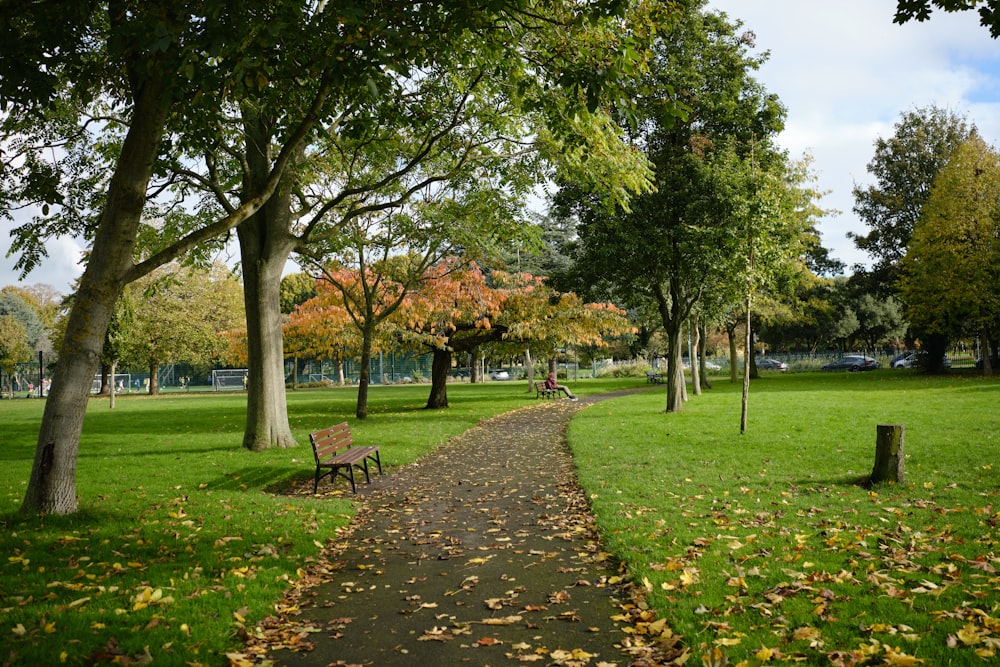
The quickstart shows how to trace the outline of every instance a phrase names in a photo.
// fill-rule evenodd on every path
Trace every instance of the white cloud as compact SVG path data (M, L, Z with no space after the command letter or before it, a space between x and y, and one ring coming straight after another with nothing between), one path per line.
M15 270L17 256L6 257L12 240L10 236L11 231L34 215L36 211L26 209L15 214L14 221L0 220L0 283L0 287L7 285L16 285L47 284L64 294L70 294L74 281L82 274L83 266L80 262L84 248L77 238L67 237L55 239L47 243L48 257L42 264L27 275L23 280L19 280L19 272Z
M711 0L710 7L721 10L755 33L757 49L771 53L757 77L770 92L776 93L788 109L787 128L778 140L795 157L811 152L822 190L832 191L821 204L842 211L822 224L824 244L849 265L868 261L845 236L848 231L864 233L866 228L853 213L852 186L872 183L867 171L876 137L889 137L901 113L914 108L935 105L952 110L976 124L986 141L996 144L1000 138L1000 46L979 23L975 11L956 14L934 13L928 23L893 24L896 0L844 0L834 3L811 0Z

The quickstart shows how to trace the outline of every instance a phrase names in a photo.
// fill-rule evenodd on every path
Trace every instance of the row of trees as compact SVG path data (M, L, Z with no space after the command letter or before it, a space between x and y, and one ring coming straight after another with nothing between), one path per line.
M66 513L76 510L75 464L89 384L99 364L114 308L125 286L182 255L195 262L210 256L229 230L235 229L240 248L251 372L244 446L294 446L284 401L279 279L292 250L316 259L341 250L342 229L356 219L388 211L413 221L411 245L424 250L442 237L491 245L516 232L524 197L534 184L557 173L602 186L610 201L624 202L630 193L649 188L649 171L643 156L626 144L608 109L628 107L624 82L644 69L649 40L677 19L673 3L545 0L331 3L287 0L252 6L209 0L139 2L112 0L75 3L71 10L55 4L3 5L4 43L21 57L0 62L5 177L0 188L0 209L37 205L40 214L17 230L13 248L26 271L42 259L46 238L70 232L82 233L92 249L72 305L39 435L36 458L23 506L25 511Z
M931 106L908 111L898 120L892 137L879 140L868 171L875 177L874 185L855 189L856 211L869 228L868 234L854 236L855 244L874 258L872 269L856 268L852 281L855 289L866 291L885 303L900 303L908 327L905 334L909 342L917 341L928 353L928 371L944 371L943 359L951 341L979 340L985 371L990 374L1000 330L1000 282L996 270L1000 232L1000 192L997 188L998 153L979 136L975 126L955 112Z
M555 292L542 277L502 271L485 272L477 266L452 256L425 269L418 280L405 285L399 268L409 262L405 256L397 256L370 267L366 272L344 268L328 268L312 283L314 289L303 291L304 300L293 307L283 329L286 356L333 360L343 381L343 363L348 359L361 359L356 417L366 419L370 362L374 352L408 352L433 355L430 394L425 408L436 409L448 407L447 382L456 355L523 356L531 384L535 358L555 361L557 350L568 345L600 346L609 338L633 332L633 327L623 311L607 303L584 303L576 294ZM230 361L236 365L249 362L245 331L230 332ZM282 282L298 284L306 274L293 274Z
M15 383L21 386L33 381L21 376L22 364L32 360L36 353L50 354L52 349L48 335L57 321L61 306L61 296L48 286L35 285L31 286L7 286L0 289L0 369L6 376L5 384L0 377L0 391L12 392Z
M670 333L687 317L751 311L753 295L778 282L810 237L801 170L793 168L770 141L781 126L784 109L748 75L760 62L746 53L752 41L721 18L703 13L703 2L534 0L402 2L279 0L262 5L205 0L90 0L77 3L24 3L0 7L4 43L18 58L0 59L4 180L0 181L0 211L35 207L39 214L16 230L12 249L28 271L43 258L45 241L60 234L79 233L91 245L86 267L72 301L22 510L29 512L75 512L75 464L90 383L102 357L117 303L126 286L181 256L194 263L207 261L233 229L240 245L250 381L244 447L294 446L285 404L279 283L292 251L319 267L345 255L364 283L368 275L350 243L352 225L375 220L368 235L428 258L457 254L475 260L524 237L524 201L540 181L557 182L565 194L562 207L580 220L580 255L597 261L602 237L658 248L654 264L623 254L605 277L626 297L643 291ZM672 337L670 408L678 407L676 337Z

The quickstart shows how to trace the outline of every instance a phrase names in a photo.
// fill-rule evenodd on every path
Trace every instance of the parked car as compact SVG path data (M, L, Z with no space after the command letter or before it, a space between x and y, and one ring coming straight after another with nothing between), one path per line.
M895 357L891 363L891 367L895 369L920 367L921 363L921 358L926 357L927 351L915 351L901 357ZM950 368L952 364L949 357L945 355L942 363L945 368Z
M711 361L706 360L704 364L705 369L711 371L717 371L721 370L721 366ZM684 360L682 363L683 368L686 370L690 370L690 361Z
M914 350L905 350L890 359L889 364L890 368L898 368L897 364L901 361L907 358L911 355L914 354Z
M789 367L787 363L768 358L756 359L757 368L760 370L775 370L783 372L788 370Z
M505 381L511 379L510 375L507 371L503 370L495 370L490 372L490 379L498 381Z
M847 355L822 366L822 371L829 371L846 370L852 372L879 369L879 362L873 358L861 355Z

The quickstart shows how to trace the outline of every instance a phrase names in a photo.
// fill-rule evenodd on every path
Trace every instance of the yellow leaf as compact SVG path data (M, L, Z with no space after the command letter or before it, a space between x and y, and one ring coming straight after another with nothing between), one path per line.
M244 654L234 653L227 653L226 655L229 660L229 667L253 667L255 663L253 659Z
M13 634L19 636L23 636L26 634L26 630L24 626L19 622L12 630Z
M763 647L755 653L755 658L761 662L765 662L769 660L773 657L774 653L773 649L767 647Z
M899 650L887 647L883 660L885 664L897 667L911 667L920 664L924 661L918 658L897 651Z
M54 622L50 622L45 625L43 629L45 633L52 634L56 632L56 626Z
M982 638L976 626L972 624L968 624L956 633L958 637L965 645L969 646L981 643Z
M741 642L741 638L719 638L715 640L717 645L726 646L738 646Z

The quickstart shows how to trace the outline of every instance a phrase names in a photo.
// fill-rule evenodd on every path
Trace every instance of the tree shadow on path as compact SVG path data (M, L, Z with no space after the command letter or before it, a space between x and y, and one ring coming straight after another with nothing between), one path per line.
M347 534L292 588L278 615L267 619L247 642L256 658L291 667L343 665L496 665L509 662L567 665L680 665L688 654L666 624L643 610L640 592L626 581L599 542L587 501L577 484L572 458L566 443L565 428L574 412L606 395L575 402L549 402L488 419L416 462L366 486L362 508Z

